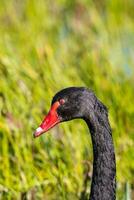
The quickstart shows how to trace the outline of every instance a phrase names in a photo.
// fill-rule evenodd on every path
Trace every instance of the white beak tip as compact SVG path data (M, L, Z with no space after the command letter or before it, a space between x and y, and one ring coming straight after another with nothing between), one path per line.
M43 131L44 130L40 127L38 127L34 133L34 137L38 137Z

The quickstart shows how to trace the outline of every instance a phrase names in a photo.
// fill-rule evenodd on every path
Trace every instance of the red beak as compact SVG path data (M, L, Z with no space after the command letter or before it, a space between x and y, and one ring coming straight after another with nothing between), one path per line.
M40 126L37 128L34 134L34 137L38 137L39 136L45 132L46 132L60 122L60 120L57 113L57 109L60 105L60 104L58 101L54 103L51 108L49 112L45 118L44 119Z

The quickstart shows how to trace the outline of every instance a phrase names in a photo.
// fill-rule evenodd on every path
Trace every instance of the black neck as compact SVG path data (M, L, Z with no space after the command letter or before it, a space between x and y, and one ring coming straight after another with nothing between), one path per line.
M116 186L116 169L115 158L114 149L111 130L108 119L107 110L105 108L98 111L98 108L95 110L93 115L89 117L88 116L85 120L90 130L92 140L93 148L94 161L93 162L93 171L92 182L91 187L90 200L115 200L116 198L115 194Z

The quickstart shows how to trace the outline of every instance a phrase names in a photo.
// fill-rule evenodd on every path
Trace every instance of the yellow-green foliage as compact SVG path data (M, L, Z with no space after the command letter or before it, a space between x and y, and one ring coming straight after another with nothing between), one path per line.
M84 123L80 120L75 120L61 125L51 130L49 134L43 135L37 139L33 139L32 133L39 125L44 115L48 111L52 97L57 91L63 88L71 86L85 86L90 88L95 91L96 95L106 104L109 109L109 116L113 132L116 153L117 165L117 175L118 187L122 192L123 184L126 182L134 183L134 76L134 23L133 19L134 15L134 2L130 0L97 1L85 0L12 0L1 0L0 3L0 199L33 199L70 199L74 200L79 198L83 189L85 173L87 169L87 163L92 166L92 149L90 137L88 130ZM122 193L118 192L120 198Z

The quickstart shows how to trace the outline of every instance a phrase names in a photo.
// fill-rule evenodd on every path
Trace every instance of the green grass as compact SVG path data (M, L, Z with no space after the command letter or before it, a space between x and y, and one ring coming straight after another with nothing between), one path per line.
M134 155L133 151L134 141L134 74L134 23L133 19L134 15L134 5L133 1L118 0L108 1L91 1L81 0L77 1L65 0L45 1L41 0L7 1L1 0L0 3L0 110L0 199L4 200L17 199L46 199L50 200L63 199L75 200L79 199L84 185L84 180L89 166L89 171L91 174L92 166L92 149L91 142L87 127L81 120L77 120L62 124L50 131L50 133L36 139L33 138L32 133L38 126L42 119L49 109L52 97L60 89L71 86L85 86L94 90L96 94L108 107L110 122L112 127L115 146L117 163L118 199L123 199L125 195L125 183L129 182L131 186L134 185ZM85 189L88 195L89 189Z

